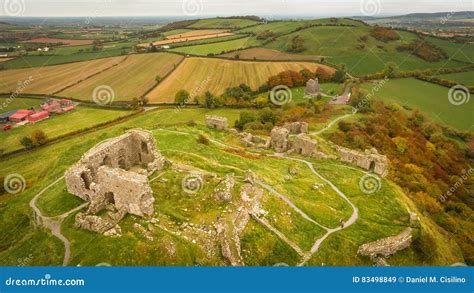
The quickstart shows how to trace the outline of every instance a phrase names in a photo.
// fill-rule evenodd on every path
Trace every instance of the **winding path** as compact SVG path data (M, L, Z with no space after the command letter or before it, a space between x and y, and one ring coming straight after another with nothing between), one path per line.
M311 249L310 252L306 253L301 261L297 266L303 266L318 250L323 241L327 239L330 235L336 232L347 228L356 222L359 216L358 209L341 190L330 181L317 172L314 168L313 164L306 160L287 157L283 154L276 154L272 156L300 162L306 164L311 171L328 185L342 198L353 208L353 212L350 218L344 223L343 227L339 227L331 229L320 225L322 227L326 229L327 233L322 237L316 240ZM316 223L313 219L312 222Z
M85 203L61 215L54 217L48 217L43 215L41 211L37 206L37 201L42 194L65 178L62 176L46 187L34 196L32 200L30 201L29 206L33 209L35 217L35 223L48 229L51 230L52 234L56 237L63 242L65 250L64 255L63 262L63 266L67 266L69 264L71 252L70 249L70 242L61 232L61 225L64 219L73 213L87 206L90 203Z

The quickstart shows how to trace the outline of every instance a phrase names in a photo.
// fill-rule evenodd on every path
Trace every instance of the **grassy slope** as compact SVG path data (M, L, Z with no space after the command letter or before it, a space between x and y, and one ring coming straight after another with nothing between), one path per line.
M315 27L307 29L278 38L265 46L269 48L286 51L291 43L291 39L298 35L305 40L305 44L306 50L300 54L327 56L327 61L334 64L346 64L350 72L356 75L361 75L378 72L383 70L387 62L392 61L399 65L400 69L405 70L424 69L442 67L455 67L463 64L455 61L445 61L430 63L419 58L396 50L399 45L417 37L412 33L400 32L402 40L385 43L378 41L370 36L363 49L358 49L359 38L370 34L370 27L361 26L359 27ZM384 46L380 49L376 46Z
M411 78L397 79L388 81L380 90L375 93L375 97L380 97L387 100L396 102L401 105L407 105L413 109L418 109L432 117L436 121L441 124L453 126L462 130L467 130L471 128L473 124L472 117L474 110L474 103L471 102L458 106L451 104L448 99L448 95L449 89L445 87ZM362 87L370 91L376 85L366 84Z
M177 64L181 61L183 57L175 54L161 53L154 54L143 54L130 56L126 61L115 67L80 83L58 94L62 96L67 96L87 101L91 101L94 89L99 86L104 85L110 86L114 90L115 96L115 101L129 101L135 98L141 97L144 93L155 85L157 76L163 77L173 70Z
M188 58L166 79L157 87L147 95L151 102L157 103L170 102L174 102L175 93L184 88L195 97L201 95L208 90L215 94L222 94L226 88L244 83L255 89L265 83L269 77L285 70L291 69L298 71L304 68L308 68L314 71L318 65L314 63L294 62L254 62L232 61L218 59L204 58Z
M467 71L469 72L465 72L446 74L437 76L437 77L448 80L454 81L460 84L467 86L474 86L474 71Z
M70 64L49 66L31 69L17 69L2 71L4 75L0 81L0 92L6 93L16 91L18 82L27 80L31 77L31 83L24 88L22 92L24 93L47 94L51 94L88 77L92 75L107 69L121 62L126 57L112 57L114 58L109 58Z
M210 28L230 28L228 29L237 28L242 28L257 24L257 22L252 20L244 19L231 19L217 18L214 18L210 19L203 19L198 21L190 26L188 27L193 28L199 29Z
M248 47L254 45L259 42L254 38L247 37L229 41L207 44L191 46L175 48L170 51L177 52L194 55L198 55L205 56L209 54L220 54L227 51L236 50Z
M0 147L5 152L9 152L24 148L20 143L20 139L25 136L28 136L36 130L43 130L50 140L72 132L88 128L131 114L131 111L101 109L97 108L83 107L80 106L72 112L59 115L53 116L48 119L32 124L28 124L24 126L16 127L8 131L0 131L0 139L2 142ZM19 107L23 105L22 99L19 98L14 101ZM36 100L36 104L30 103L35 106L38 106L40 100Z
M252 169L257 175L270 184L283 180L293 162L274 158L251 159L227 152L217 145L204 146L196 142L197 133L204 132L209 136L225 141L229 139L228 134L212 131L203 127L205 114L226 115L231 122L237 118L239 110L223 110L209 111L202 109L182 110L178 113L173 109L149 112L119 125L55 144L45 148L0 163L1 175L21 172L28 182L28 189L20 195L7 199L0 206L1 232L4 236L0 242L0 261L1 265L12 264L26 252L32 252L35 265L59 265L62 260L62 247L41 230L33 230L31 212L27 205L35 193L58 177L86 151L102 140L116 136L133 127L154 128L159 125L182 123L194 118L201 126L197 128L183 127L176 129L193 135L185 135L154 130L159 150L174 162L184 162L224 176L231 170L242 176L245 169ZM360 194L357 182L363 173L332 162L318 161L314 166L344 190L361 209L360 218L354 226L329 238L323 245L320 252L313 259L312 264L320 265L321 261L332 264L367 264L353 253L359 244L398 232L408 223L407 212L400 200L399 192L385 181L379 193L369 196ZM121 224L124 234L121 238L110 238L73 228L74 214L63 225L63 231L72 241L72 265L95 265L101 262L107 262L113 265L169 265L222 264L222 260L205 258L199 247L159 230L154 232L155 241L148 242L132 228L133 223L141 220L128 216ZM273 235L252 221L242 236L243 257L248 265L272 265L283 262L293 265L298 259L295 253ZM171 190L169 197L161 192L159 196L164 201L159 214L178 219L182 216L200 222L197 211L182 209L193 202L174 185L160 187L157 183L153 185L155 190ZM38 204L48 214L59 214L78 203L78 198L64 193L64 185L58 185ZM317 234L298 219L296 223L278 222L282 230L290 232L292 238L306 248ZM436 238L444 254L433 259L433 264L448 264L459 261L455 248L449 247L449 240L441 235ZM172 241L176 246L176 256L168 256L163 246L164 241ZM405 264L420 264L415 256L409 254L403 260ZM278 210L280 203L272 204L277 217L287 209ZM206 181L202 196L213 189L213 185L208 186ZM293 188L300 183L295 180ZM49 254L41 253L46 248ZM173 177L167 177L171 183ZM199 205L209 206L204 202Z

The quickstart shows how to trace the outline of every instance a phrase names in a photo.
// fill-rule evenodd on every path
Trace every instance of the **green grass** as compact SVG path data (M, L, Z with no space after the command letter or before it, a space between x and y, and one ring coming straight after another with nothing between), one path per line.
M467 63L472 64L474 63L474 44L464 43L466 44L459 43L455 43L448 40L445 40L433 37L427 37L426 39L446 51L451 58Z
M251 169L263 180L295 198L302 197L309 203L313 197L315 202L339 209L339 200L332 196L330 190L322 189L321 194L307 190L310 183L320 182L316 176L310 174L306 166L298 164L300 169L294 180L278 185L288 173L288 169L295 166L295 162L271 157L249 157L234 153L216 144L202 145L195 140L200 133L228 144L235 142L236 138L227 133L207 129L204 125L205 114L223 115L233 122L238 116L241 110L163 109L144 113L123 123L67 140L0 162L1 177L14 173L22 174L27 183L27 189L19 195L8 197L0 201L0 265L15 265L18 258L27 256L31 253L36 265L60 265L62 261L62 245L42 230L33 230L31 210L27 204L35 194L59 177L88 150L100 141L119 135L131 128L139 127L152 130L157 142L158 149L175 164L183 163L214 173L219 177L232 172L237 176L241 176L245 170ZM72 265L94 265L105 262L115 265L223 265L224 261L218 252L209 258L198 245L157 228L151 233L155 241L149 242L132 227L136 221L147 227L146 221L137 217L127 216L120 224L124 235L119 238L110 238L94 233L74 228L74 215L70 215L62 226L63 233L72 241ZM314 161L315 168L341 188L360 209L360 218L353 227L333 235L323 245L310 264L368 264L356 256L355 251L360 244L401 231L408 224L408 216L401 193L385 179L379 192L369 196L361 193L358 182L363 173L358 170L349 169L334 161ZM194 197L184 196L179 184L186 172L167 169L163 176L167 181L154 181L152 185L157 200L155 206L160 223L175 230L184 221L209 225L220 212L221 204L215 202L211 194L219 179L206 178L202 191ZM278 263L296 264L300 258L292 249L273 234L251 220L241 236L243 258L247 265L274 265ZM268 216L274 225L305 249L320 235L320 231L306 222L293 212L290 218L285 216L289 212L288 207L266 193L264 203L269 212ZM50 190L38 202L41 209L49 215L61 214L81 202L65 192L63 181ZM444 253L443 258L435 259L434 264L450 264L460 259L454 257L457 248L450 246L445 238L438 236L437 240ZM326 209L298 206L314 215L321 213L323 218L328 216ZM408 254L404 260L406 264L421 264L415 255ZM185 134L156 129L169 125L171 130L181 131ZM193 127L183 125L190 120L195 120L199 126ZM175 247L175 254L168 254L168 246ZM346 208L341 206L341 216L347 216ZM237 189L242 183L242 177L237 177ZM298 201L297 205L305 205L304 201Z
M220 54L224 52L241 49L251 46L257 43L256 39L250 37L246 37L235 40L208 44L176 48L170 50L170 51L188 54L195 55L205 56L209 54Z
M415 34L404 32L400 32L402 40L385 43L377 40L371 37L364 43L365 47L361 49L357 48L360 42L359 37L370 35L370 28L362 26L358 27L328 27L323 26L306 29L287 35L278 38L265 46L269 48L286 51L289 47L293 38L299 36L305 40L305 44L306 50L300 53L307 55L327 56L325 61L338 65L345 64L350 72L356 75L362 75L381 72L389 61L397 64L401 70L409 70L447 67L461 67L463 63L451 60L447 60L430 63L412 55L404 52L399 52L395 49L402 44L410 41L416 38Z
M440 75L436 76L436 77L456 82L456 83L467 86L474 86L474 71L469 71L467 72L463 72L447 74Z
M413 109L418 109L429 116L434 120L440 124L452 126L461 130L472 130L473 121L472 120L472 113L474 113L474 103L471 101L466 104L456 106L450 103L448 96L449 88L411 78L397 79L388 81L380 90L375 92L375 96L391 102L396 102L402 106L406 105ZM372 84L364 84L363 88L369 91L376 86Z
M188 27L193 28L199 29L210 28L215 28L232 29L237 28L237 29L246 27L254 25L259 23L253 20L243 19L220 18L213 18L211 19L203 19L198 21L190 26Z
M20 143L22 137L31 135L36 130L43 130L49 139L53 139L67 134L73 132L88 128L117 119L131 114L133 112L121 110L113 110L97 108L85 107L80 106L71 112L52 116L48 119L32 124L16 127L8 131L0 131L1 148L6 153L24 148ZM21 100L16 103L22 105L21 99L16 100ZM40 100L37 100L37 105L39 105Z
M8 112L10 111L22 109L29 109L33 107L38 107L41 101L40 99L26 98L12 98L5 96L1 97L0 98L0 113Z
M36 51L27 56L21 56L13 60L3 63L5 69L27 68L32 67L37 67L69 63L83 61L92 60L109 57L120 56L125 52L126 53L133 51L133 47L137 41L132 40L127 42L118 42L104 43L104 47L101 51L93 52L91 45L65 47L57 48L51 51L46 55L40 56Z

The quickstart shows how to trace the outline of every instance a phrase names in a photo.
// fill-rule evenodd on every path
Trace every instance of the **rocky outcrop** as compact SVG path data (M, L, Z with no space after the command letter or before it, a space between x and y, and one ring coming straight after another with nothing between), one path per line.
M233 266L243 266L245 265L241 255L240 236L248 223L251 214L259 214L261 211L260 204L260 200L263 195L263 191L251 184L245 184L241 187L240 194L240 198L234 211L225 217L222 217L216 224L216 230L220 241L222 254L229 262Z
M339 146L335 146L341 160L359 167L369 171L369 170L382 177L388 176L388 160L386 156L379 154L375 147L370 150L365 150L365 152L360 152Z
M215 188L214 192L214 196L218 201L223 202L230 202L232 199L232 190L234 187L235 183L234 174L228 174L222 182Z
M295 134L308 133L308 123L304 122L294 122L292 123L285 123L283 127L287 129L288 129L289 133L291 134Z
M394 254L399 251L404 249L410 246L412 242L412 228L408 228L398 235L385 238L361 245L358 250L358 254L363 256L367 256L373 259L380 256L387 257Z
M281 127L276 127L272 129L271 134L271 139L270 143L272 148L273 149L278 153L282 153L287 151L288 149L288 137L290 132L287 128Z
M207 115L205 118L205 120L207 127L220 130L227 130L228 126L228 121L226 117L217 116L211 115Z

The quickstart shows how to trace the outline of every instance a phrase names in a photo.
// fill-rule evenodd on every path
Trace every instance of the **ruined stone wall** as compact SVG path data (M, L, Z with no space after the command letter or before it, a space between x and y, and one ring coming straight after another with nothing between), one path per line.
M380 239L373 242L367 243L360 246L357 253L364 256L368 256L372 258L379 256L383 256L386 257L391 255L410 246L412 241L412 228L408 228L398 235Z
M386 156L378 154L376 149L367 150L364 152L360 152L342 147L337 145L336 149L338 153L341 160L348 163L355 165L366 170L371 170L372 168L374 173L384 177L388 174L388 160Z
M308 136L306 134L302 133L295 137L295 138L291 143L291 148L295 153L300 154L304 156L314 156L312 155L316 152L317 142L313 140Z
M226 117L215 116L213 115L207 115L205 120L207 127L216 129L221 130L227 130L228 126L228 121Z
M290 134L295 134L308 133L308 123L304 122L294 122L292 123L285 123L283 127L289 130Z
M98 177L100 184L99 194L103 201L114 204L116 208L138 216L151 216L154 210L153 206L154 200L153 193L148 183L148 179L146 175L125 171L121 169L104 166L99 168Z
M276 152L281 153L286 152L288 149L288 142L289 130L286 128L280 127L276 127L272 129L271 134L271 139L270 144L271 146Z

